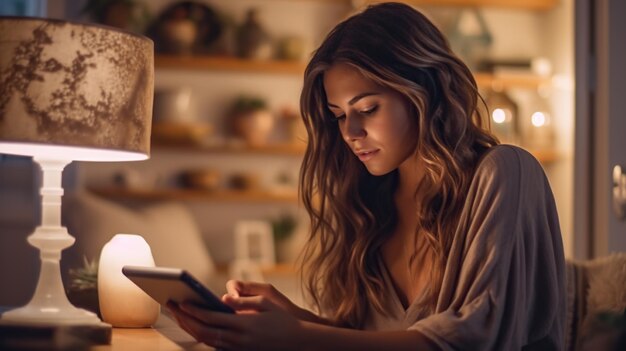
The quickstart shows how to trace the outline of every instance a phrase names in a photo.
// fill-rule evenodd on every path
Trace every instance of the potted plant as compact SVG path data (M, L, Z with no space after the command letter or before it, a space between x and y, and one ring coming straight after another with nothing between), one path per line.
M233 132L235 136L243 139L248 144L252 146L260 146L266 144L268 138L274 126L274 117L268 108L265 100L258 97L244 96L240 96L233 103L230 114L230 119Z
M297 226L297 221L295 217L287 212L271 220L275 248L276 258L278 262L284 262L289 261L290 256L291 256L289 251L290 247L288 239L292 236Z
M79 268L69 270L70 279L71 279L69 288L67 290L67 296L71 303L76 306L94 312L100 317L99 303L97 285L98 260L88 260L85 256L83 259L83 266Z

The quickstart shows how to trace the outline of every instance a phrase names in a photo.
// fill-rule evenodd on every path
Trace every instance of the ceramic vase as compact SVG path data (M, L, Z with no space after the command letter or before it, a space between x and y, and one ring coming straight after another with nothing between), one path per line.
M258 12L255 8L248 10L245 21L239 28L237 34L238 53L241 57L249 59L259 59L263 60L270 59L273 54L272 49L272 43L271 38L260 23L258 19Z

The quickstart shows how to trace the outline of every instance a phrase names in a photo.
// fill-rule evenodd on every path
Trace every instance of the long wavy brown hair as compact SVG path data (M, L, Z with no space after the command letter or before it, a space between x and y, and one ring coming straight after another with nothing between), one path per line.
M421 202L418 207L416 236L422 235L434 260L429 283L419 302L424 309L434 310L445 266L466 193L479 159L487 149L499 142L485 127L477 105L481 99L474 79L468 67L452 53L444 36L423 14L406 5L395 3L386 3L372 6L340 23L328 35L314 54L306 69L300 105L309 140L301 169L300 194L311 221L311 233L303 254L304 285L314 304L339 326L362 328L371 306L383 314L387 308L386 291L381 270L381 248L395 230L398 217L393 195L398 185L398 170L382 176L371 175L342 139L338 126L328 108L323 82L324 73L334 64L340 62L350 65L378 85L398 91L410 102L418 126L414 133L417 140L416 153L423 161L425 174L417 190Z

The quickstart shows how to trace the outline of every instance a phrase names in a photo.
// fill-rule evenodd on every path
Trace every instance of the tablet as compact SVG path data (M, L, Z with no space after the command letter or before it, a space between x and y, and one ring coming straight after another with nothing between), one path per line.
M122 267L122 273L161 305L165 307L168 301L179 303L186 301L196 304L204 308L215 311L229 313L234 313L234 310L229 306L225 304L215 295L190 274L184 270L175 268L155 267L129 266Z

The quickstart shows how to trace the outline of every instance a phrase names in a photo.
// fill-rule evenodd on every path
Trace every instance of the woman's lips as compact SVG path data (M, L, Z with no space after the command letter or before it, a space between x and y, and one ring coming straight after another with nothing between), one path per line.
M355 153L359 159L363 162L365 162L373 158L379 151L379 149L377 149L373 150L359 151L355 152Z

